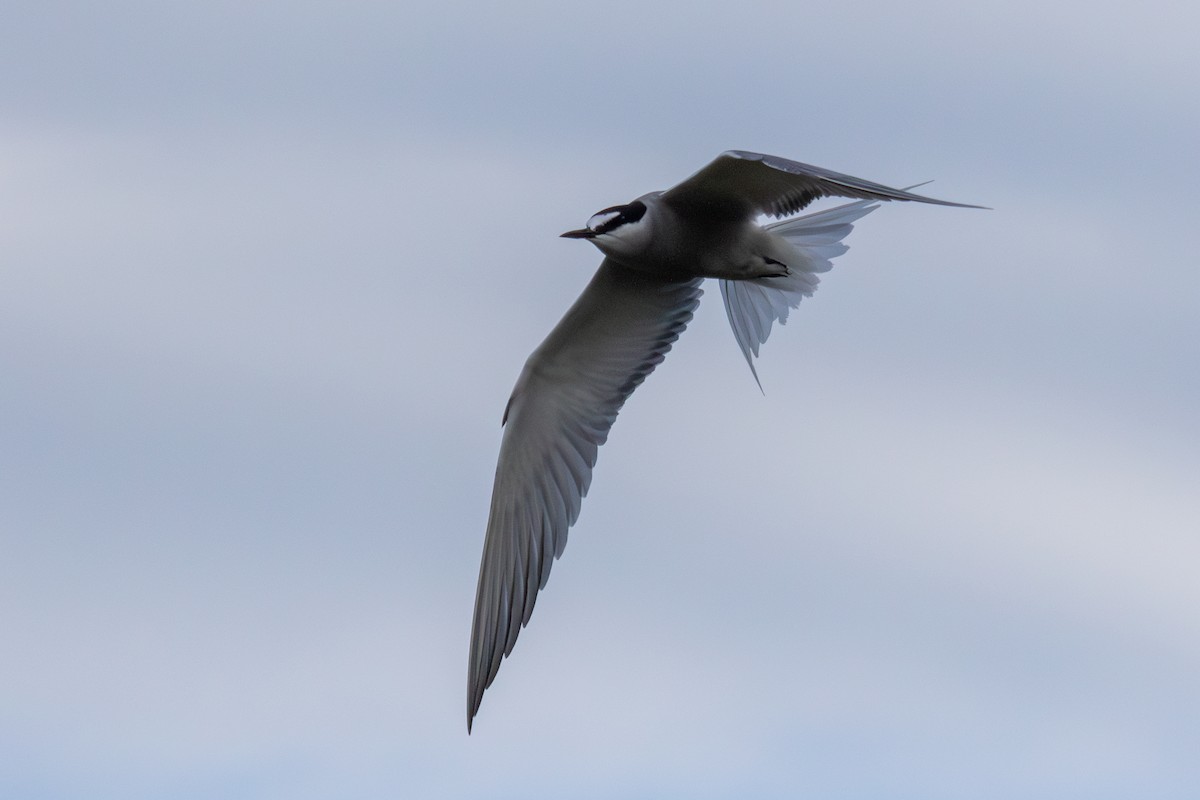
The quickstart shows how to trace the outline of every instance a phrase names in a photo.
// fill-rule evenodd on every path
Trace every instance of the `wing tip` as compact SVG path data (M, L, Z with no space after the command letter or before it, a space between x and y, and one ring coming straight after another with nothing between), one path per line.
M984 210L995 210L990 207L974 204L970 204L944 200L933 198L904 191L907 197L895 198L906 201L913 201L950 207L964 208ZM893 198L881 198L885 200L890 200Z
M469 736L472 732L473 720L478 713L482 703L482 699L488 684L478 680L476 675L473 674L469 676L467 699L467 732Z

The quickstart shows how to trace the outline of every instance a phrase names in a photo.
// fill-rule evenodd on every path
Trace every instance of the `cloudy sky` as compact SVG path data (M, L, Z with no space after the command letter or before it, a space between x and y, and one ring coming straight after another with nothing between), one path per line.
M1186 2L1098 3L654 3L206 2L9 2L0 16L0 746L0 795L25 798L722 798L1190 798L1200 779L1200 248L1196 10ZM864 219L819 291L763 349L760 394L728 329L715 285L675 350L621 412L567 551L467 737L464 716L468 629L504 402L524 360L586 283L599 258L587 244L555 238L599 209L675 183L729 147L774 153L897 186L935 178L930 195L993 207L992 212L892 204Z

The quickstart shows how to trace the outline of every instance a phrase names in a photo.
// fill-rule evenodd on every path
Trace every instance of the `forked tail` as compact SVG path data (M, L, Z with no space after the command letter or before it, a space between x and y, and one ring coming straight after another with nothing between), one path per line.
M767 339L775 322L785 324L791 309L797 308L802 299L813 294L819 282L818 274L832 269L832 259L844 253L849 247L841 241L852 231L854 222L878 207L878 201L862 200L823 211L770 224L765 229L783 238L804 256L800 263L788 263L790 274L786 276L745 280L720 280L720 290L734 335L761 390L754 362L759 354L759 348Z

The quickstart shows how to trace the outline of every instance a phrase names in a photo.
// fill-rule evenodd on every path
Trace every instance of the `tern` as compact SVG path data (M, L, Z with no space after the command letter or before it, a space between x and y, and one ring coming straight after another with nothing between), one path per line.
M773 326L817 288L818 274L831 269L831 259L849 249L842 242L855 221L877 208L879 201L908 201L969 208L984 207L943 201L779 157L743 151L727 151L675 187L596 212L584 227L561 236L589 241L605 255L602 264L579 298L526 362L508 400L477 589L470 646L467 705L468 733L486 691L532 614L538 592L545 586L554 560L561 556L590 484L598 452L625 401L663 359L694 314L705 278L717 278L733 334L757 382L755 361ZM804 216L794 216L815 200L827 197L852 198L855 202ZM780 221L760 225L764 217Z

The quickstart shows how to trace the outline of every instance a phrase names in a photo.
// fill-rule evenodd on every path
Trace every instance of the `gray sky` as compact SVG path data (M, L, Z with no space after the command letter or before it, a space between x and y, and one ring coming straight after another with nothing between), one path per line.
M1123 13L1087 3L858 3L812 8L787 2L455 5L417 2L6 3L0 36L0 662L0 795L27 798L591 797L1190 798L1200 780L1200 369L1198 175L1197 13L1189 4L1151 1ZM712 284L692 326L619 417L567 551L467 738L464 713L468 627L504 403L523 361L583 287L600 259L589 246L555 238L599 209L675 183L729 147L770 152L897 186L936 178L928 193L995 211L888 205L861 221L819 292L763 348L761 396L741 358Z

